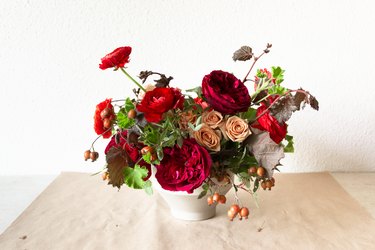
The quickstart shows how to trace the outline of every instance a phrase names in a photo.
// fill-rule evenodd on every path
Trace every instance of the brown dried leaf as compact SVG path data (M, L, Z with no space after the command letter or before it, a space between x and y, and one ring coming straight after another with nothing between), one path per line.
M108 184L111 184L112 186L120 188L124 183L124 171L127 166L130 165L131 160L127 153L124 149L115 147L112 147L108 152L106 156L107 166L109 176L109 180Z
M234 52L233 57L232 57L234 61L238 61L236 60L242 61L246 61L252 58L253 54L252 52L252 48L248 46L242 46L241 48Z
M300 110L301 108L301 103L305 102L307 101L307 97L305 93L301 92L297 92L294 96L294 103L297 108L297 110ZM304 89L300 89L298 90L302 90ZM302 108L303 110L303 105Z
M280 164L280 160L285 157L283 146L277 144L270 138L269 133L257 129L251 128L253 133L250 137L252 138L248 142L247 146L250 152L252 152L258 163L262 166L267 170L267 177L270 178L273 176L273 172L275 167Z
M280 98L278 102L273 105L270 109L271 115L275 117L280 123L285 122L290 119L291 116L294 111L298 110L297 106L295 104L292 96L291 95L287 95Z
M309 103L312 108L318 111L319 109L319 103L315 97L310 94L309 99Z

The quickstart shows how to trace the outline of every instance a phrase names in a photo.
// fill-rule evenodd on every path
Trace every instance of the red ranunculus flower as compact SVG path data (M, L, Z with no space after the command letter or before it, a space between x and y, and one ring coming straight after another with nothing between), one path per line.
M156 123L162 120L162 115L171 109L175 109L177 108L182 109L183 107L184 98L179 89L171 88L156 88L153 90L147 91L141 102L137 106L137 110L144 113L145 119L149 122L154 122Z
M194 102L202 107L202 109L205 109L209 107L208 103L203 100L203 99L199 97L195 97L197 98L194 98Z
M132 48L127 46L125 47L120 47L116 49L112 52L106 55L106 56L101 59L101 63L99 66L100 69L105 70L105 69L114 67L117 68L124 67L125 64L129 62L129 56L132 50Z
M138 161L142 156L140 153L138 148L131 144L127 143L127 130L125 130L120 134L120 138L119 143L116 143L115 136L113 136L108 144L105 149L104 153L107 154L109 150L113 147L122 148L126 151L130 158L133 162L138 162L138 165L142 167L146 167L148 170L148 176L144 178L144 180L148 180L150 178L151 174L151 165L142 160L139 163Z
M264 115L257 119L258 124L251 125L253 126L251 127L257 128L261 130L268 131L270 135L270 137L275 143L279 144L285 137L287 133L287 125L284 121L281 125L276 118L271 115L269 111L267 111ZM262 104L257 110L257 116L263 113L267 108L263 103Z
M100 135L102 134L103 138L109 138L112 134L110 127L109 129L104 127L103 119L101 116L102 111L106 108L107 108L111 111L107 114L108 118L108 119L113 120L115 117L115 115L112 104L111 103L111 99L106 99L106 100L100 103L96 106L96 108L94 116L94 129L97 134Z
M212 72L204 77L202 83L202 89L203 95L206 99L210 106L211 106L217 111L223 114L234 114L238 112L243 112L247 111L251 103L251 99L249 95L248 90L244 84L232 74L219 70Z
M173 191L184 191L191 193L197 188L201 186L204 180L209 176L212 162L211 158L206 149L201 146L193 139L185 139L181 148L176 145L172 148L164 148L164 157L160 164L156 166L157 170L155 177L163 189Z

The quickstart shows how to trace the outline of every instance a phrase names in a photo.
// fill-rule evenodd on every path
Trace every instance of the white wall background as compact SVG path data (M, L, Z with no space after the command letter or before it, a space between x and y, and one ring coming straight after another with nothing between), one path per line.
M309 109L294 115L290 122L289 132L295 136L296 153L286 157L282 171L374 171L375 109L373 93L375 89L374 73L375 41L374 33L375 17L375 5L373 1L357 0L317 1L295 0L273 1L260 0L224 1L213 0L201 1L149 1L49 0L15 0L0 2L0 132L0 175L23 174L54 174L63 171L86 171L93 172L100 169L104 163L103 157L96 163L83 162L82 154L96 136L92 128L92 118L96 104L108 97L119 99L131 94L132 84L120 72L102 71L98 68L100 58L117 47L127 45L134 47L128 71L135 75L146 69L158 71L174 76L173 84L181 88L189 88L200 84L203 76L212 70L220 69L232 72L242 79L248 68L246 64L233 62L231 58L233 51L246 43L259 52L268 41L274 45L270 53L259 62L258 67L279 65L287 69L285 84L292 88L304 87L319 98L321 109L318 113ZM100 141L97 149L102 150L107 142Z

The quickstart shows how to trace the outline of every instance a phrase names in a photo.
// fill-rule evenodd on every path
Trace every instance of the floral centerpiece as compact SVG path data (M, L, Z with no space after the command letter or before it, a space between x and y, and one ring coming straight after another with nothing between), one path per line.
M170 83L173 77L153 71L140 71L138 82L123 67L130 62L131 47L120 47L102 58L99 67L103 70L111 68L124 73L136 86L133 90L135 96L120 100L106 99L97 105L94 116L94 130L99 136L84 154L85 160L96 161L100 154L94 150L94 144L98 138L110 139L104 152L107 164L102 171L103 180L118 188L125 184L131 188L143 189L148 193L152 193L152 184L149 178L152 174L155 180L165 190L191 193L199 187L201 192L198 198L206 197L208 205L226 203L226 196L218 191L221 183L233 186L236 198L239 189L254 195L259 188L271 190L276 184L272 174L278 168L285 153L293 152L293 137L287 133L287 122L294 112L303 109L306 103L318 111L318 100L307 91L302 89L292 90L283 85L284 70L279 67L257 70L254 77L249 77L255 64L261 57L269 52L272 45L268 44L259 56L254 55L251 47L243 46L233 54L233 61L250 61L250 69L242 80L230 73L220 70L215 70L204 76L201 84L195 88L183 91ZM238 201L228 209L228 215L231 220L237 216L247 218L249 211L247 207L240 207ZM156 78L151 85L151 78ZM233 176L237 176L235 182Z

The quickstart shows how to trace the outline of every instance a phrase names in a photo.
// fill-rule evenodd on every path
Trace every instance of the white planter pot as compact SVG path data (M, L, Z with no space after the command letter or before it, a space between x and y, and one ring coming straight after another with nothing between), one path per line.
M172 191L164 190L159 184L153 175L152 178L153 188L161 195L168 205L170 209L173 216L178 219L191 221L204 220L214 217L216 213L216 204L209 206L207 203L207 197L209 194L202 198L198 199L199 194L204 190L200 187L194 190L192 194L186 193L188 192L176 191L177 192ZM232 187L230 183L225 185L220 185L219 194L226 194L230 189Z

